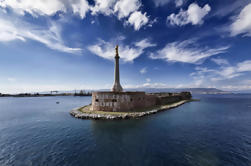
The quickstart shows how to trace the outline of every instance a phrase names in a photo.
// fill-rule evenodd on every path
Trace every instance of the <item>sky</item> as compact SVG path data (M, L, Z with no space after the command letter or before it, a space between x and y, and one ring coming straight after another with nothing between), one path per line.
M244 90L251 90L251 0L122 0L0 0L0 93L38 92L56 90L93 89L106 89L112 87L114 79L114 66L115 46L119 44L120 66L120 79L123 88L216 88L229 91Z

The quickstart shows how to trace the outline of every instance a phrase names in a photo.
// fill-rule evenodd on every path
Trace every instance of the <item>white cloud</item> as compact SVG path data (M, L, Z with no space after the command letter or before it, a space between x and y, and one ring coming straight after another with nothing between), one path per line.
M212 61L218 65L229 65L229 63L226 59L216 58L212 58L211 61Z
M193 84L175 84L167 83L155 82L151 82L151 79L147 78L149 79L146 79L146 82L141 84L135 85L130 85L128 84L124 85L124 88L134 88L132 89L137 88L155 88L159 89L166 88L187 88L198 87Z
M242 82L244 83L240 83L232 85L225 85L220 87L223 89L231 92L232 91L240 91L247 90L251 90L251 86L250 83L246 83ZM248 81L250 81L249 79Z
M176 88L176 86L171 86L169 83L168 85L164 83L153 83L148 82L138 85L125 85L124 88Z
M24 42L28 39L36 41L41 43L52 49L57 50L62 52L73 53L78 53L82 50L79 48L72 48L65 45L64 44L62 38L61 40L60 32L60 28L54 24L52 24L49 28L45 29L41 27L36 27L30 24L25 24L25 22L16 22L18 21L13 22L5 20L1 18L0 19L0 42L9 42L15 40L20 40Z
M173 0L175 1L171 0L153 0L154 3L156 7L163 6L168 4L172 2L174 2L176 6L177 7L182 6L184 4L185 0Z
M0 42L6 42L14 40L18 40L25 41L25 38L21 35L23 34L18 33L18 30L11 22L3 20L4 19L0 19Z
M232 66L227 66L229 67L224 67L220 69L222 70L216 71L216 75L217 73L220 77L218 78L219 80L224 79L229 79L237 77L243 74L239 72L236 68ZM215 80L217 80L216 78Z
M160 7L158 6L163 6L169 3L170 2L172 1L170 0L153 0L153 1L155 5L155 6Z
M146 82L151 82L151 79L150 78L146 78Z
M171 24L172 25L182 26L187 24L191 23L192 25L203 24L203 18L210 12L211 8L208 4L204 5L204 7L201 7L196 4L197 3L193 3L191 4L190 4L187 11L185 11L181 9L179 13L177 14L172 13L172 14L167 17L167 22Z
M188 15L186 11L183 11L182 8L178 14L173 14L175 13L170 14L167 18L167 22L171 24L171 25L175 25L182 26L189 23L190 21L188 19Z
M236 70L240 72L251 71L251 60L246 60L248 61L243 61L245 62L238 63L237 67L239 68Z
M92 14L95 14L93 15L100 13L104 14L105 15L109 15L113 13L113 10L116 0L95 0L95 6L91 7Z
M8 0L2 0L1 2L0 0L0 5L2 8L6 8L9 7L19 14L20 14L24 15L25 13L26 12L34 16L37 16L37 14L42 15L52 15L59 11L66 11L66 7L65 6L61 0L52 0L54 1L48 0Z
M185 0L175 0L175 3L176 7L182 6L183 5Z
M17 81L16 78L10 77L6 79L10 82L16 82Z
M234 36L241 34L244 34L248 36L251 36L251 3L249 4L243 8L239 15L232 25L230 27L231 35Z
M152 25L158 22L158 18L157 17L155 18L154 19L149 21L148 26L150 27L154 26Z
M132 46L130 46L122 44L119 45L119 55L121 59L125 62L131 62L142 54L146 48L154 46L154 44L150 44L150 42L146 39L144 39L140 41L132 44ZM99 40L99 42L93 45L88 46L88 50L94 54L106 59L113 60L115 55L115 51L114 49L116 44L112 42L108 42L101 40ZM142 44L143 43L145 44Z
M148 73L147 72L147 68L145 67L141 69L140 72L142 74Z
M126 17L125 22L126 20L125 25L128 24L133 25L135 30L139 30L140 28L148 23L150 27L154 22L153 21L149 23L149 19L146 15L146 13L142 14L142 12L137 10L139 10L139 9L142 5L140 0L117 0L119 1L113 0L95 0L95 5L91 7L92 14L95 15L101 13L105 15L111 15L113 14L118 17L119 20L121 20Z
M225 66L220 66L220 68L216 69L211 69L200 67L196 67L196 72L190 74L190 76L194 77L195 79L200 78L202 78L206 81L204 82L211 81L216 81L227 80L235 78L243 75L247 73L245 72L251 72L251 60L245 60L247 61L240 62L235 65L225 64L223 65Z
M152 83L149 82L145 83L141 85L137 86L140 88L140 87L143 88L170 88L170 85L168 85L164 83Z
M80 0L74 3L73 1L72 5L73 13L79 15L82 19L86 17L85 16L87 12L89 9L89 5L87 1L85 0Z
M203 48L199 48L195 46L195 41L193 40L184 40L186 41L179 42L175 42L167 44L164 48L158 51L157 51L156 55L155 53L150 55L150 58L155 59L163 59L170 62L178 62L189 63L198 64L202 63L204 59L218 54L223 53L230 47L228 46L216 48L211 48L211 49L207 47Z
M84 18L89 9L89 5L87 1L88 0L72 0L68 1L62 0L1 0L0 3L0 7L4 8L10 8L17 13L23 15L26 13L28 13L35 17L40 16L38 15L46 16L50 16L54 15L58 12L61 12L66 13L67 11L71 11L75 14L79 15L82 18Z
M143 26L149 23L149 27L155 22L149 22L149 18L146 15L146 13L142 14L142 13L139 9L142 5L140 0L94 0L94 5L90 5L87 0L28 0L0 0L0 8L4 11L8 8L19 14L24 15L28 13L35 17L42 16L52 16L58 13L62 14L67 13L72 13L78 16L83 19L86 15L89 10L94 15L101 13L105 15L115 15L120 21L122 18L126 18L123 21L133 26L135 30L139 30Z
M138 0L118 0L114 7L114 12L118 14L118 17L119 19L129 16L129 14L138 10L141 5L141 2Z
M125 85L126 88L218 88L220 89L232 91L237 90L247 90L247 89L251 90L251 81L249 77L245 77L245 75L248 76L251 72L251 60L245 60L247 61L240 62L234 65L230 65L219 66L219 68L215 68L211 69L210 68L197 66L195 69L196 71L192 73L191 73L189 78L190 78L194 79L192 81L173 84L171 82L169 83L161 83L151 82L151 80L146 79L146 82L142 84L138 85ZM237 77L242 76L241 79Z
M140 28L148 23L148 20L149 22L147 15L146 17L146 13L142 14L142 13L138 11L134 11L136 12L133 12L130 16L128 20L128 23L134 26L134 28L136 31L140 29Z
M241 9L242 9L251 2L248 0L244 0L238 1L240 0L233 0L235 1L231 1L231 3L226 2L224 3L219 3L219 6L216 8L215 9L213 13L212 14L213 16L222 17L229 16L227 15L232 15L234 13L240 13ZM228 5L227 6L227 7L224 6Z
M149 39L145 39L141 40L135 43L135 47L136 46L143 49L150 47L154 47L157 45L155 44L150 42Z

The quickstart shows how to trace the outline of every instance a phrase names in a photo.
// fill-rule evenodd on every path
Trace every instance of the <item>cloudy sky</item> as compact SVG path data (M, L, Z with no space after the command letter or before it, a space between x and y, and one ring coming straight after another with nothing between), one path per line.
M251 89L251 0L201 0L197 1L191 0L0 0L0 93L35 92L53 90L91 89L110 88L113 83L113 61L115 44L119 45L121 76L121 83L124 88L147 87L166 88L211 87L227 90L242 90Z

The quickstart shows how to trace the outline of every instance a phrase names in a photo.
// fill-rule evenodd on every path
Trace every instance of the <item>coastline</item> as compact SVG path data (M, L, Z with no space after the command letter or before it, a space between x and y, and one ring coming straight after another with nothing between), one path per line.
M73 96L78 97L89 96L93 96L90 94L81 94L83 95L68 93L63 93L61 94L0 94L0 97L49 97L64 96Z
M197 101L192 99L190 100L182 100L178 102L173 103L159 106L157 106L154 108L149 108L142 111L128 112L111 112L95 111L91 111L90 109L91 105L87 105L79 108L76 108L70 111L70 114L74 117L80 119L84 119L103 120L114 120L129 119L133 119L142 117L160 112L165 111L170 109L175 108L184 104L188 102L195 101Z

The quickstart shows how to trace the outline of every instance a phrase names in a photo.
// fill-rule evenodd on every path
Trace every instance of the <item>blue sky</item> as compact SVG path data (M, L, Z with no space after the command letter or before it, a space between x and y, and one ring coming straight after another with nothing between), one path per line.
M110 88L113 83L113 61L115 44L119 45L121 77L121 83L124 88L148 87L155 88L176 88L199 87L217 88L225 90L251 90L251 0L202 0L198 1L190 0L71 0L0 0L0 93L37 92L41 91L58 90L91 89Z

